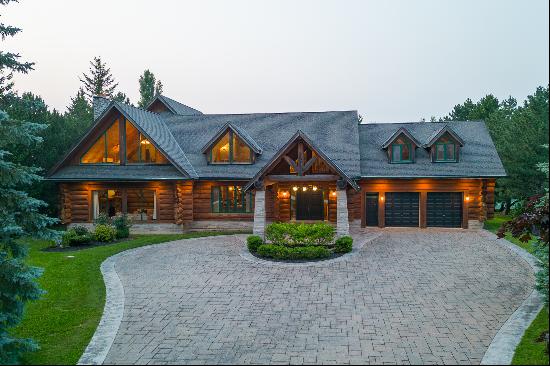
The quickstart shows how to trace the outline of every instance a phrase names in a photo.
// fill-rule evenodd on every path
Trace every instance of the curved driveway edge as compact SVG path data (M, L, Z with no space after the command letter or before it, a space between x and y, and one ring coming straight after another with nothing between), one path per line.
M511 365L514 353L526 330L544 306L544 301L542 296L537 290L533 290L530 295L519 307L505 323L497 333L486 352L481 362L482 365ZM515 253L529 264L534 272L538 271L537 270L538 259L523 249L515 245L504 239L499 239L493 234L489 232L485 232L488 238L492 238L498 244L506 248Z
M119 256L129 251L125 251L108 258L102 263L100 267L106 289L106 299L102 317L98 326L90 342L78 362L79 365L99 365L103 363L113 343L123 317L124 309L124 289L119 277L115 269L115 263Z

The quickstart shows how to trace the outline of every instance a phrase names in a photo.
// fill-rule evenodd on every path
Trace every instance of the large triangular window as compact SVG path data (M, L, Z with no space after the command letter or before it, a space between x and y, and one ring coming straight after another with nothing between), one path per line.
M153 144L153 143L125 118L120 117L107 129L81 157L80 162L83 164L119 164L123 163L132 164L167 164L168 160ZM126 141L126 145L121 147L121 140Z

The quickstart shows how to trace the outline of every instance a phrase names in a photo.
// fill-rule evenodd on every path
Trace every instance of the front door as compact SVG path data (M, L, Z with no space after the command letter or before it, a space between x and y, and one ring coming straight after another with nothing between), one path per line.
M378 203L379 197L378 193L366 193L366 226L378 226Z
M324 220L324 212L323 195L322 191L315 191L311 190L305 191L299 190L296 195L296 220Z

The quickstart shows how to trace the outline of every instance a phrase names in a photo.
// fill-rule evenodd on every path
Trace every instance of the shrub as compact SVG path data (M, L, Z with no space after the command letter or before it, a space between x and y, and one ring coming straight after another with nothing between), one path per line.
M79 235L83 235L90 234L89 229L84 226L79 226L81 225L72 227L73 230Z
M247 246L249 251L252 252L256 252L259 246L260 246L264 243L263 242L262 238L256 235L252 235L247 237Z
M121 238L128 238L130 233L130 228L132 225L131 221L128 216L127 214L120 214L122 215L117 215L112 221L112 225L115 227L116 231L116 237L120 239Z
M302 260L321 259L330 257L331 253L326 247L320 246L287 247L278 245L268 244L263 244L258 247L257 254L262 257L271 258L281 260Z
M334 250L335 253L348 253L352 251L353 241L353 239L349 236L342 236L336 240Z
M109 225L111 224L111 220L109 216L105 213L99 213L94 222L97 225Z
M85 232L82 229L82 227L74 227L76 228L71 228L64 233L62 239L62 244L65 246L77 246L87 244L92 241L92 235L88 231L88 230L84 228Z
M266 239L273 244L290 247L305 246L327 246L331 244L334 238L334 227L326 223L308 224L286 223L273 223L268 226L266 230Z
M112 241L116 239L116 230L113 226L100 224L95 226L94 237L96 241L103 242L108 242Z

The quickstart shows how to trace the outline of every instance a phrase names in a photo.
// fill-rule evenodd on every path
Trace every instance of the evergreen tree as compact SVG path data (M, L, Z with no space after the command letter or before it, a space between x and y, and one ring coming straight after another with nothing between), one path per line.
M107 67L105 62L102 61L100 57L94 57L93 61L90 61L89 75L83 74L83 77L79 80L83 83L85 94L88 96L90 103L94 95L101 95L111 99L118 85L114 80L109 68Z
M112 98L113 100L130 105L132 105L129 98L127 97L125 93L118 91Z
M6 111L0 110L0 280L0 364L9 364L16 363L22 353L34 350L38 347L32 340L15 338L9 330L21 321L25 303L39 298L43 292L35 281L41 274L41 269L25 265L26 247L22 242L23 238L31 236L52 237L56 233L46 228L57 221L38 212L45 203L30 196L22 189L41 179L37 174L40 168L30 167L12 161L13 154L10 150L17 144L31 147L43 141L37 134L48 126L42 124L23 122L10 118ZM26 73L32 69L32 63L19 61L18 54L0 52L0 70L3 76L17 72ZM0 24L0 34L2 38L16 35L21 29ZM11 95L11 88L5 88L11 81L3 79L1 100L5 103ZM13 0L0 0L0 5L6 5Z
M143 74L139 79L139 85L140 99L138 103L138 107L142 108L146 107L153 99L157 94L161 94L163 86L160 80L157 81L154 74L150 70L145 70Z
M82 135L85 130L90 126L93 120L93 111L91 106L88 102L83 88L80 88L75 97L71 98L71 103L68 107L65 115L67 127L71 130L71 134L76 137Z

